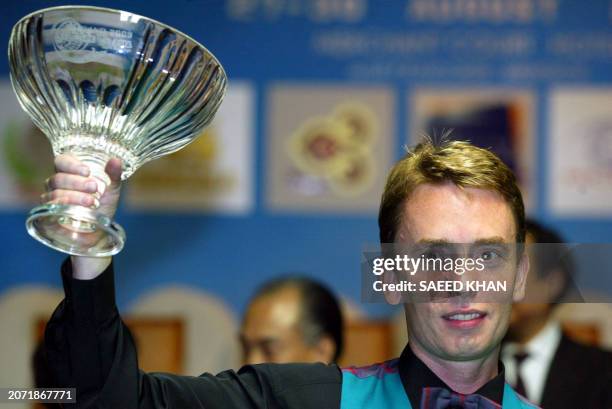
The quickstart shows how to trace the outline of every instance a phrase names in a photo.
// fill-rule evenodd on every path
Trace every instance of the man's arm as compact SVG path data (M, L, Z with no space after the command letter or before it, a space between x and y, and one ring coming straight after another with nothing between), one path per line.
M92 280L79 280L72 277L71 264L68 259L62 266L62 277L66 297L57 308L47 326L45 340L49 365L58 384L62 387L74 387L78 390L76 408L90 408L151 409L155 408L200 409L300 408L309 409L334 409L339 408L342 375L337 367L319 364L261 365L244 367L238 372L226 371L215 376L206 374L196 377L157 373L149 374L139 370L135 345L130 332L122 321L115 304L113 264ZM202 342L202 350L206 348L205 338Z
M279 407L274 401L271 384L252 368L238 375L230 370L217 376L185 377L167 374L146 374L138 369L137 354L131 334L122 321L115 304L114 289L114 276L112 266L92 280L79 280L72 277L71 263L68 259L62 266L62 276L66 297L55 311L47 327L45 337L48 361L56 379L63 387L77 387L77 407L114 408L130 409L143 408L250 408Z
M224 409L277 408L334 409L339 407L341 374L337 367L321 365L262 365L242 368L239 372L227 371L214 376L209 374L193 377L164 374L148 374L139 370L136 350L131 334L122 321L115 303L114 274L111 259L73 257L62 265L62 278L66 297L57 308L47 326L45 337L48 362L57 384L63 387L77 388L77 408L140 409L166 408L189 409ZM79 162L73 158L61 154L56 160L57 173L47 181L48 191L43 197L43 201L70 204L93 205L92 191L87 188L88 179ZM112 183L99 200L99 209L110 217L114 214L119 194L120 163L111 160L106 168ZM206 339L202 339L202 350L206 350Z

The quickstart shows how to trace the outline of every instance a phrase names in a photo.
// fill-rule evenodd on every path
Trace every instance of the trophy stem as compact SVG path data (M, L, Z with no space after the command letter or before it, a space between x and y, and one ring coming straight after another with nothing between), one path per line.
M60 151L77 158L90 169L90 178L96 179L98 186L95 205L89 208L77 205L44 205L33 209L26 223L29 234L46 245L50 247L68 254L93 257L101 257L113 255L122 250L125 240L125 233L122 227L97 210L100 204L99 200L106 190L111 181L105 171L106 164L110 158L107 154L98 151L86 152L76 149Z
M90 178L92 178L98 183L97 191L93 195L95 199L95 204L90 208L97 209L100 204L99 200L106 190L110 183L110 179L105 171L105 167L108 160L105 155L95 152L72 151L67 153L77 158L90 169ZM67 216L63 216L58 219L58 223L63 227L72 231L80 233L91 233L95 232L97 228L95 223L85 220Z
M105 171L106 164L110 158L106 155L100 154L96 152L78 152L67 152L77 158L90 169L90 176L88 177L94 178L98 185L97 191L94 195L98 201L104 193L111 182L109 177ZM94 208L99 207L99 202L95 202Z

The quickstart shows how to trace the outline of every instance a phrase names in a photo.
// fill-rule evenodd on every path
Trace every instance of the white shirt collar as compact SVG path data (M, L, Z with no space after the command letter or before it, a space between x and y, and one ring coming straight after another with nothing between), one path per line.
M559 344L561 337L561 329L559 323L551 319L540 332L525 345L524 350L530 356L537 357L538 360L542 360L544 361L551 360Z
M506 380L512 384L516 384L517 372L516 364L513 355L520 351L526 352L528 356L521 366L521 377L525 385L527 398L536 404L540 403L549 369L559 344L561 337L561 328L558 322L551 320L541 329L537 335L521 348L517 343L511 343L504 345L502 352L502 359L506 368Z

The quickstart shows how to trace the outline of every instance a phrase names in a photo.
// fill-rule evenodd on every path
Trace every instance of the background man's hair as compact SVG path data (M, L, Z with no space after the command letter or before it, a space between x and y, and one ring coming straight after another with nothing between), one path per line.
M299 328L308 344L314 345L324 336L329 336L335 344L334 363L340 357L343 349L343 318L338 300L329 288L321 283L305 276L290 275L281 277L268 282L258 289L252 300L255 300L263 296L271 295L288 288L296 288L300 295L300 307Z
M392 169L387 179L381 201L378 220L380 243L390 243L394 242L398 227L401 223L404 203L418 186L424 184L440 184L451 182L461 188L477 188L495 191L501 195L509 205L514 216L517 229L517 242L522 243L525 237L525 212L522 196L517 184L515 176L508 166L497 156L489 150L477 147L466 141L446 140L447 133L437 143L428 137L408 152Z

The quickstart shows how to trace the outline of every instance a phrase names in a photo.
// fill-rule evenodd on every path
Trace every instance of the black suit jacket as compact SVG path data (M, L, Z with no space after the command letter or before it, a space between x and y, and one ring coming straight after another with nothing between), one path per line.
M541 408L546 409L612 409L612 352L580 344L563 335L555 354L546 380L541 402Z

